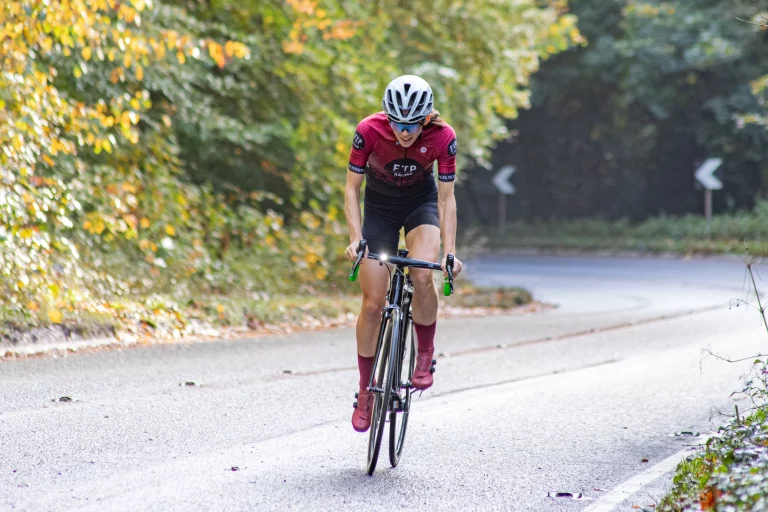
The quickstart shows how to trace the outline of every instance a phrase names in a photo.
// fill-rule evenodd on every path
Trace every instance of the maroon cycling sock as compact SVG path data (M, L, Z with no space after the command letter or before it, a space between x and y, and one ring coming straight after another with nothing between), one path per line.
M360 377L360 389L363 390L367 389L374 361L374 357L363 357L358 354L358 365Z
M436 322L428 326L424 326L414 322L413 324L416 332L418 343L418 351L423 353L426 352L434 352L434 340L436 328Z

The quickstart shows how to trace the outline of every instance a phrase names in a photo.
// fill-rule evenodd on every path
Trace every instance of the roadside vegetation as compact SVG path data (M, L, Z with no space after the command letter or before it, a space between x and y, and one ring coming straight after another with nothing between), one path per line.
M759 200L750 212L714 215L710 227L702 215L662 216L635 223L625 219L614 221L587 219L509 224L503 235L495 236L483 235L487 230L469 229L464 232L467 237L492 249L515 248L527 248L543 250L608 251L628 251L645 253L720 254L743 254L746 248L759 248L768 240L768 200Z
M744 379L743 390L733 394L745 396L748 407L740 411L737 406L726 424L720 427L716 435L709 439L704 447L679 465L673 478L673 486L669 495L660 502L657 510L668 512L715 511L755 511L768 509L768 360L764 354L754 356L752 367ZM762 317L764 325L768 331L765 314L768 305L764 304L755 283L755 270L751 262L748 267L757 303L755 307Z
M347 263L340 258L346 241L343 211L344 171L356 122L379 109L382 89L394 76L416 72L433 83L442 115L458 128L462 162L487 160L489 146L508 132L504 122L529 106L529 81L543 59L584 42L564 1L545 4L532 0L503 4L484 0L438 12L428 4L388 5L335 1L292 0L189 2L170 0L74 0L67 2L3 1L0 12L0 331L7 333L42 326L112 324L126 330L165 325L172 336L187 332L195 319L220 324L278 321L308 308L343 314L350 287L346 280Z

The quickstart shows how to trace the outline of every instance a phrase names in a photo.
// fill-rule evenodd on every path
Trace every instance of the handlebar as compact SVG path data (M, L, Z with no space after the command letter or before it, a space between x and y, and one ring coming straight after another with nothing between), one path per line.
M438 263L404 257L381 254L368 253L367 258L378 261L382 264L387 263L393 264L400 268L410 267L415 268L422 268L432 270L442 270L442 266ZM446 268L447 274L444 285L443 290L445 296L449 296L454 292L453 279L453 269L455 258L451 253L446 256ZM360 263L365 256L367 241L363 239L360 242L357 249L357 257L348 277L350 281L355 281L358 276Z

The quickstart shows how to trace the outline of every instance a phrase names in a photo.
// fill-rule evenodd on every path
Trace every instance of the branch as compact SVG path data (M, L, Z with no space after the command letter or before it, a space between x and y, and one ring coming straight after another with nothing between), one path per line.
M753 308L757 311L763 314L764 310L762 310L758 307L753 305L746 301L741 299L731 299L731 301L729 301L729 308L732 308L735 303L737 308L738 306L739 308L739 304L744 304L749 307Z
M758 354L754 356L748 357L742 359L732 360L718 355L714 353L709 349L702 349L702 352L705 352L712 356L716 358L730 363L741 362L746 361L752 359L752 360L768 356L768 354Z
M756 25L762 27L768 28L768 25L753 22L746 20L740 19L742 18L735 17L735 19L749 24ZM762 19L768 20L765 16L761 16Z

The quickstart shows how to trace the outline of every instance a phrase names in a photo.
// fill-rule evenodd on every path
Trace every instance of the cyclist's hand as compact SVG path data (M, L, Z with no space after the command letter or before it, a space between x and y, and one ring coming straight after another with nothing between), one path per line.
M458 258L454 256L453 274L454 278L460 274L462 270L462 262ZM442 258L441 266L445 276L447 276L446 261L447 257Z
M355 261L357 257L357 252L360 240L355 240L346 248L345 254L350 261ZM365 256L367 256L368 250L366 246Z

